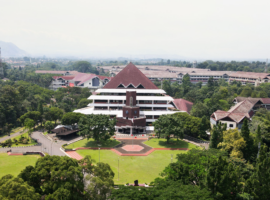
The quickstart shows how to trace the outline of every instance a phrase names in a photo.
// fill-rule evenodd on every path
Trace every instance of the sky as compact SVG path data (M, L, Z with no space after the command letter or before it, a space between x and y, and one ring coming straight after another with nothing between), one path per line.
M0 32L0 40L13 43L33 56L45 55L50 56L105 57L113 57L148 58L152 57L202 59L210 59L214 60L223 59L263 59L270 58L270 0L264 0L135 0L35 0L0 0L0 17L1 21Z

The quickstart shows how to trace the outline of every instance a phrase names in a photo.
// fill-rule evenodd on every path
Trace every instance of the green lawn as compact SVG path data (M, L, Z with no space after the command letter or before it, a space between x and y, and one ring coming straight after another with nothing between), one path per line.
M88 140L86 139L80 140L65 147L66 148L71 149L79 147L99 147L96 141L93 141L95 140L91 138ZM107 140L106 142L102 142L100 143L101 147L113 147L119 144L120 144L120 142L116 140L112 139L114 140L109 139L111 140Z
M171 153L173 156L173 163L175 160L177 154L184 153L187 151L170 150L166 151L162 150L153 152L147 156L119 156L115 153L109 150L100 150L100 161L106 163L110 165L115 174L114 179L115 184L119 184L134 183L134 180L138 180L140 184L141 183L149 183L155 179L155 178L160 177L159 175L171 161ZM83 156L90 155L97 163L99 160L99 150L79 150L76 152ZM119 182L118 179L118 157L119 159Z
M187 148L191 149L192 148L196 148L197 146L193 144L180 140L177 141L177 139L172 138L169 140L169 144L168 144L166 139L162 138L158 139L159 138L153 138L148 141L146 141L143 143L151 147L156 148Z
M40 158L40 156L38 155L33 155L15 156L8 156L8 154L6 153L0 153L0 178L5 175L7 174L11 174L15 176L17 176L25 167L30 165L34 166L38 158Z
M26 144L18 143L18 144L17 146L14 142L11 147L22 146L28 146L37 144L35 141L30 138L31 142L30 140L30 143ZM28 135L28 133L24 133L15 137L9 138L13 141L15 139L19 141L20 137L23 136L27 138L29 138Z

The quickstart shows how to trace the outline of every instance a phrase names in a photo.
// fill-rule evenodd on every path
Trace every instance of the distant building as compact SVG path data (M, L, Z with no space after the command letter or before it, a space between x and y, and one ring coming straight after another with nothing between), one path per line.
M213 77L214 81L218 81L220 79L224 79L229 83L236 81L241 82L242 85L251 84L257 86L263 83L270 81L270 74L268 73L244 72L240 71L234 72L236 71L212 71L209 69L204 69L196 68L198 63L194 60L193 67L196 65L195 68L178 67L168 66L145 66L141 65L137 66L140 71L153 82L158 81L168 80L172 82L177 82L181 85L183 77L187 74L190 78L191 82L195 84L196 83L202 82L202 85L206 85L210 77ZM116 76L125 66L101 66L97 68L105 72L109 72L111 77Z
M245 118L249 120L251 120L252 117L259 108L265 108L269 110L270 108L270 98L253 98L247 97L249 98L241 97L237 97L232 101L236 104L234 106L229 109L231 110L226 111L218 110L213 113L210 118L211 126L216 125L220 122L220 123L224 124L225 122L227 125L227 129L236 128L240 129L242 127L243 121Z
M55 76L54 75L53 80L50 86L51 89L56 90L61 87L68 87L66 86L73 87L77 87L88 88L92 91L97 90L95 89L101 88L108 83L111 79L111 77L102 76L93 74L79 73L74 76Z
M162 115L173 114L179 112L187 112L189 113L192 107L193 103L182 99L174 99L166 94L164 90L157 88L134 64L130 63L107 84L102 89L98 89L88 98L94 101L88 105L88 107L73 111L84 114L102 114L109 115L117 118L116 131L127 134L138 133L142 133L146 131L153 131L154 127L151 125Z

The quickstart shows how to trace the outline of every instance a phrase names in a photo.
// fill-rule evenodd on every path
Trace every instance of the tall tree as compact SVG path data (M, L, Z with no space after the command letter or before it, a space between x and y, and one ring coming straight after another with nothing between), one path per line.
M246 146L246 142L245 142L243 137L240 134L237 128L235 129L230 129L226 131L223 131L223 141L217 145L222 148L220 149L223 150L227 151L230 155L231 157L242 158L243 158L243 150Z
M41 197L38 193L36 193L34 188L31 186L30 186L20 178L14 178L11 174L3 176L0 180L0 199L7 200L23 199L26 200L40 200L40 196Z
M51 109L50 107L48 114L49 112L49 116L51 120L55 121L55 125L56 125L56 121L61 119L63 115L63 113L62 109L56 107L52 107Z
M246 143L246 146L244 150L243 149L244 157L246 160L250 160L252 155L253 157L254 155L254 151L253 153L254 148L253 144L254 146L253 140L250 135L250 133L248 125L248 120L245 118L243 122L243 124L241 128L241 135L244 139Z
M41 125L42 127L43 119L44 111L43 110L43 106L41 102L39 102L38 109L38 110L40 114L40 120L39 118Z
M79 134L85 137L87 137L87 139L92 138L96 141L99 142L100 140L104 140L104 141L108 140L111 136L113 136L115 132L115 128L116 120L115 118L111 119L110 120L110 116L106 115L101 115L103 114L97 115L92 114L90 115L85 115L82 117L80 119L79 123L78 123L80 131Z

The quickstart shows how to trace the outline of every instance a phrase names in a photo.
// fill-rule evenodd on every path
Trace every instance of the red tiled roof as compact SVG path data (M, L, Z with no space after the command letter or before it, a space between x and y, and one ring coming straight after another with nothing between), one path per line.
M185 111L189 113L190 113L190 112L192 108L193 103L183 99L174 99L173 102L177 109L181 111Z
M263 103L264 104L270 104L270 98L261 98L261 100Z
M98 75L96 76L98 77L102 80L106 79L111 80L113 78L111 77L104 76Z
M53 76L53 79L56 79L61 78L65 80L71 80L75 77L73 76Z
M153 84L152 81L147 78L133 63L130 63L122 70L108 83L103 87L107 89L110 88L116 89L120 84L124 84L122 85L127 86L130 84L134 85L134 87L136 87L141 84L145 89L158 89L158 87Z

